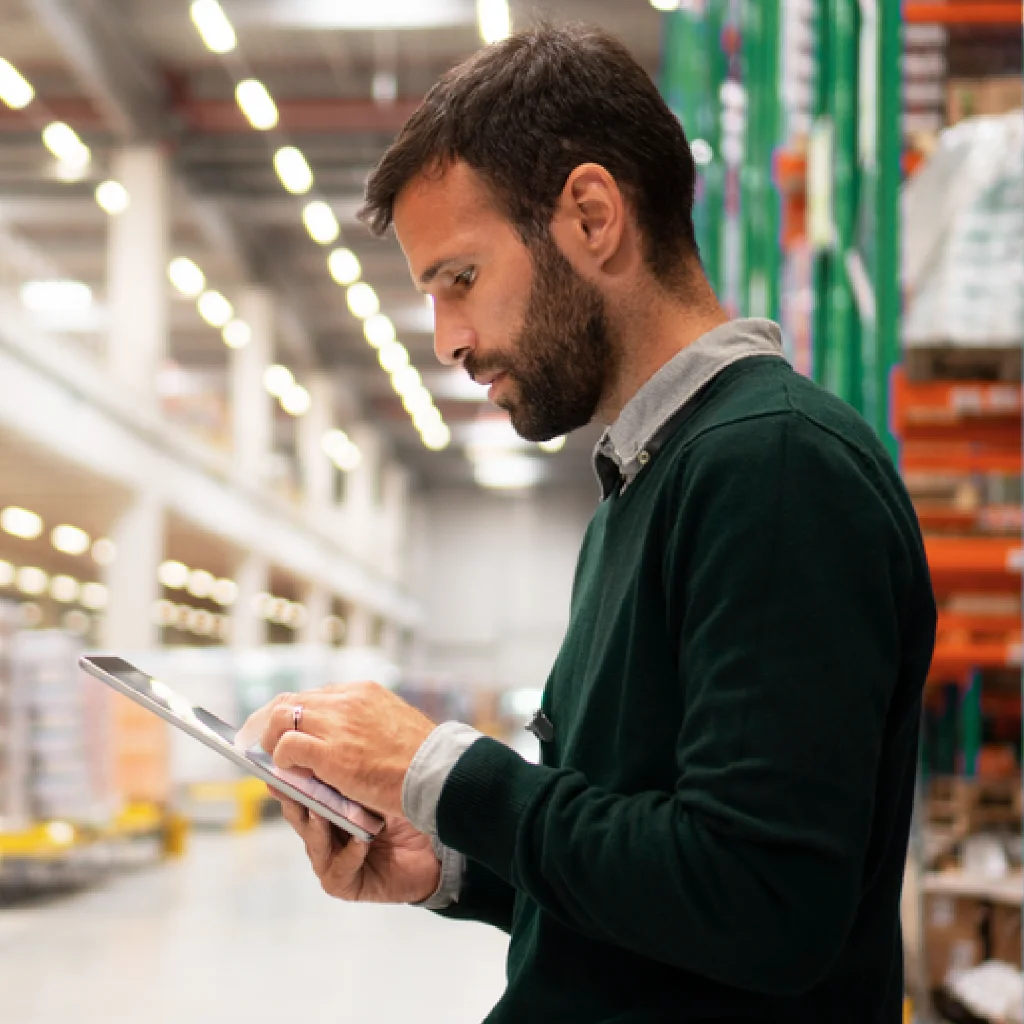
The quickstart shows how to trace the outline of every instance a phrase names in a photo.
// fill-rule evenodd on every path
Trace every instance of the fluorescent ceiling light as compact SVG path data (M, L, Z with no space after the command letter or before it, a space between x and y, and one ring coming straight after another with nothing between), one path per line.
M89 550L91 541L88 533L75 526L63 524L55 527L51 532L51 542L56 551L75 556L83 554Z
M226 346L232 349L238 349L243 348L249 344L252 338L252 331L248 323L240 319L233 319L223 328L222 337Z
M115 216L122 214L127 210L130 204L130 196L125 186L115 180L106 180L98 185L95 191L95 198L97 203L108 215Z
M356 446L352 445L333 458L334 463L339 470L346 473L354 471L361 464L361 452Z
M332 251L328 259L329 272L334 280L343 287L347 287L358 281L362 272L360 262L353 252L345 247Z
M414 425L421 433L434 426L441 425L443 421L441 414L433 404L431 396L425 390L421 393L429 400L429 404L423 403L419 409L411 409L408 403L413 396L407 396L403 399L403 403L412 415Z
M3 509L0 513L0 528L10 535L29 540L37 538L43 530L43 522L40 516L29 510L14 506Z
M560 436L539 443L539 448L545 452L551 454L561 451L565 446L567 440L565 436Z
M372 287L364 282L358 282L347 289L347 300L350 311L359 319L366 319L378 313L380 309L379 299Z
M157 578L161 585L169 589L184 589L189 579L189 568L179 561L167 560L158 567Z
M384 71L379 71L374 74L372 82L371 92L375 102L382 104L389 104L394 102L397 97L397 79L395 73Z
M208 598L211 594L214 586L215 580L212 574L205 570L197 569L189 573L185 588L188 593L194 597L201 599Z
M49 589L51 597L56 601L62 603L72 603L76 601L79 595L80 587L76 579L67 575L55 575L50 581Z
M340 471L349 472L355 469L361 463L361 454L358 448L342 430L336 428L325 433L321 443L324 451Z
M90 610L97 611L107 607L109 599L107 587L99 583L91 582L82 585L79 600L82 605Z
M292 29L368 31L379 30L439 28L469 25L474 21L473 0L387 0L375 3L338 2L333 0L237 0L231 8L239 17L248 16L259 22Z
M35 92L32 86L10 62L0 56L0 100L11 109L20 110L27 106L34 98Z
M91 553L94 561L101 566L107 566L113 563L116 558L117 552L116 545L110 540L106 538L100 538L94 542L91 549Z
M190 298L196 298L204 291L206 281L205 276L196 263L186 258L176 258L170 262L168 269L168 276L173 286L182 294Z
M409 354L402 342L394 341L381 347L378 353L378 359L382 368L389 373L409 365Z
M423 431L421 436L424 446L433 451L440 451L448 447L451 441L451 434L449 428L442 423L431 427Z
M293 194L304 194L309 192L313 184L313 174L305 157L300 150L292 146L286 146L278 150L274 158L274 165L280 179L286 190Z
M285 366L278 364L273 364L264 371L263 380L264 386L270 395L279 399L295 384L293 373Z
M83 313L91 307L93 298L91 289L82 282L70 280L50 280L48 281L30 281L25 283L20 290L21 301L26 308L35 313L58 314L72 314Z
M91 152L71 127L62 122L52 122L43 129L42 138L45 145L57 160L72 167L83 167L89 164L91 157Z
M76 162L58 161L54 168L54 176L60 181L66 183L75 183L83 181L89 174L89 160Z
M221 293L213 290L208 290L201 294L197 302L197 308L200 315L210 326L217 328L223 328L230 322L234 314L233 306Z
M505 455L481 459L474 462L474 477L477 483L486 488L501 489L517 489L533 486L541 480L544 472L543 465L539 460L520 455Z
M391 381L393 389L400 395L405 395L422 388L422 377L415 367L408 365L400 368L391 373Z
M650 0L651 6L656 10L666 12L678 9L680 5L680 0Z
M246 79L238 83L236 90L236 100L240 109L253 128L262 131L267 131L276 127L279 121L279 115L277 107L265 85L257 79Z
M481 39L488 45L507 39L512 33L511 12L509 8L508 0L477 0L477 13L478 27Z
M16 588L23 593L34 596L43 594L47 589L49 582L49 575L38 567L22 567L17 570L16 577Z
M282 407L288 414L297 417L305 415L311 408L311 397L307 389L296 382L281 396L279 400Z
M217 0L194 0L190 9L190 15L205 46L214 53L223 54L234 50L237 45L237 38L232 25Z
M385 314L375 314L364 321L363 329L366 340L373 348L380 349L396 340L396 330L391 320Z
M434 423L441 423L441 416L434 406L432 395L424 387L420 386L411 389L402 395L403 406L412 417L418 428Z
M340 233L340 227L336 216L331 208L325 201L313 201L304 208L302 218L308 232L312 239L321 244L330 244L337 240Z

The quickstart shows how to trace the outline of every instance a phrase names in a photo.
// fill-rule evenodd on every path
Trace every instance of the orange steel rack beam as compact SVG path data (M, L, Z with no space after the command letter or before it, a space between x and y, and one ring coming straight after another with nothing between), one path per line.
M1020 3L973 3L960 0L960 2L940 3L905 3L903 12L906 23L924 23L970 25L1022 25L1022 11Z

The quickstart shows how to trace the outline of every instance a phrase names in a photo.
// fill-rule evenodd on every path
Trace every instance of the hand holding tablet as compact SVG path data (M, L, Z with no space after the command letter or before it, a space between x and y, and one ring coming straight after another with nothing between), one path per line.
M301 770L290 770L277 766L270 755L249 740L252 728L240 739L234 728L202 708L194 706L161 682L120 658L111 656L82 656L79 664L87 672L206 745L305 808L360 839L370 841L385 827L383 818L343 795L327 784Z

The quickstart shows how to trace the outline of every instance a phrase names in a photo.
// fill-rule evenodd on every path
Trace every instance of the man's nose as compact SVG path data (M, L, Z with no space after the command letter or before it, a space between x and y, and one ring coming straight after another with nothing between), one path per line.
M460 366L475 347L475 332L467 324L458 322L435 306L434 350L437 358L444 366Z

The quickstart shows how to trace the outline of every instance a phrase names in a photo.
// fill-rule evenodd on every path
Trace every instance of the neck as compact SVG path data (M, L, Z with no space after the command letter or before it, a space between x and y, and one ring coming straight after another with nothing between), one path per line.
M612 319L620 353L617 370L596 418L606 425L614 422L628 402L652 376L679 353L709 331L727 322L729 318L701 273L698 281L688 286L685 300L654 284L637 292L632 300L624 305L621 315Z

